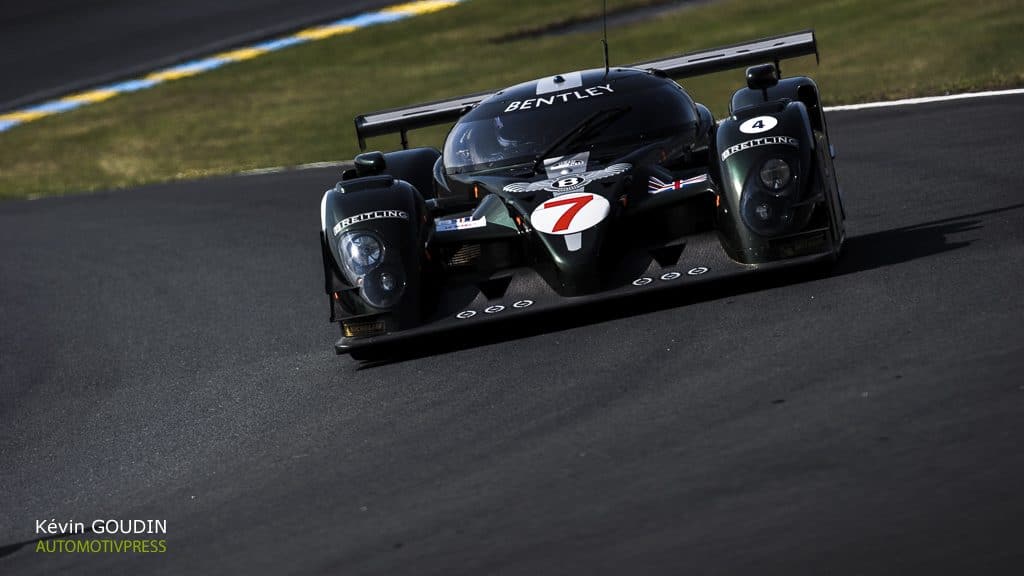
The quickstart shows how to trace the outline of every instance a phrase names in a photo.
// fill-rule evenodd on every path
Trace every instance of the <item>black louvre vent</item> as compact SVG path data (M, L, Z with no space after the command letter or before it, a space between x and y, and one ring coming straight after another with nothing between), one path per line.
M461 247L448 258L448 265L453 267L462 266L467 266L473 264L481 256L481 248L479 244L469 244Z

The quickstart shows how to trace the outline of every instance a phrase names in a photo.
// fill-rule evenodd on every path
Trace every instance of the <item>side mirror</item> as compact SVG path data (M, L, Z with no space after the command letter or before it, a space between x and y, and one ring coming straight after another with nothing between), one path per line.
M383 153L377 151L360 154L354 157L354 162L356 171L359 176L369 176L382 174L386 167L385 159Z
M767 63L747 68L746 73L747 86L753 90L760 90L766 92L768 88L774 87L779 83L780 75L778 68L772 63Z

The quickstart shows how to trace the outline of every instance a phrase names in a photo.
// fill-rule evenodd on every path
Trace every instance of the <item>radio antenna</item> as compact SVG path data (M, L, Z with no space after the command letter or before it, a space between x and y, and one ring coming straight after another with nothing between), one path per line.
M609 50L607 36L607 0L603 0L603 36L602 41L604 53L604 57L606 76L609 74L610 65L609 64Z

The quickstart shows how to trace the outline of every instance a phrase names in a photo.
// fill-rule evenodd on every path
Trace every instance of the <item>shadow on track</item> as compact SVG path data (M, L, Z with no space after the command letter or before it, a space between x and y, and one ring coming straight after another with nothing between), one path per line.
M947 236L976 230L983 227L983 217L1024 208L1024 202L1005 207L984 211L848 238L845 246L843 259L835 268L832 275L839 275L869 270L902 263L919 258L961 248L969 245L970 241L949 242Z
M551 333L687 305L876 269L966 247L971 241L950 242L947 236L983 228L983 217L1024 208L1024 203L847 238L839 263L769 271L738 281L735 277L712 280L701 284L662 289L643 298L622 297L591 304L582 304L569 309L544 312L544 323L538 323L534 316L511 318L481 326L471 326L424 336L361 352L359 370L485 345L511 341L545 333Z

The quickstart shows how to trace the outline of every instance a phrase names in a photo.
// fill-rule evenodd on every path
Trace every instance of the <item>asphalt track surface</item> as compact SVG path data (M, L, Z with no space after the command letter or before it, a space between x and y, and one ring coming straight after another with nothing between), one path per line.
M1021 519L1024 515L1024 304L1024 164L1017 140L1024 127L1024 101L1018 96L832 114L830 118L850 215L847 254L831 277L787 274L680 290L614 307L605 305L419 344L424 354L389 363L361 364L332 352L336 329L327 323L317 240L318 199L337 173L323 170L177 183L111 193L0 204L0 574L218 573L301 574L605 573L610 574L1020 574L1024 568ZM36 554L35 520L167 519L167 554Z
M247 0L243 1L179 0L35 0L31 2L5 2L0 10L0 70L4 71L0 85L0 111L67 94L71 91L150 72L156 69L335 18L339 18L399 2L395 0Z

